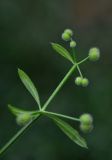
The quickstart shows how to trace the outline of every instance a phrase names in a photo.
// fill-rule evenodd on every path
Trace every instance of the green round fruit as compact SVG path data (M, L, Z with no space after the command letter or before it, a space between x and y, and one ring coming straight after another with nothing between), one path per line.
M73 31L70 29L66 29L65 28L64 33L66 33L71 36L73 36Z
M93 123L93 119L91 115L87 113L84 113L86 114L83 114L80 116L80 120L81 124L88 125L92 124Z
M80 124L80 130L84 133L90 133L92 131L93 127L93 125L91 124L87 125L89 124Z
M78 86L80 86L82 83L82 78L81 77L77 77L75 80L75 84Z
M64 32L62 35L62 39L65 41L70 41L71 40L71 36L67 33Z
M71 49L72 48L76 47L76 42L75 41L71 41L70 44Z
M99 49L94 47L95 48L91 48L89 51L89 60L94 61L95 61L99 60L100 56L100 50Z
M21 126L24 126L25 125L32 120L32 116L28 113L21 113L23 114L19 114L16 119L16 123Z
M87 78L83 78L82 81L82 85L83 87L87 87L89 83L88 79Z

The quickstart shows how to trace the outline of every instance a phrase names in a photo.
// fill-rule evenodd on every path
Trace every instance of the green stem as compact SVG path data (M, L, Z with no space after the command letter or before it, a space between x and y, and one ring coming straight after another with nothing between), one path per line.
M4 153L12 144L16 142L18 138L22 136L28 128L30 128L35 121L40 117L40 115L36 115L38 116L35 116L35 118L21 129L21 130L16 133L15 136L12 137L12 139L10 139L0 151L0 155ZM65 76L57 87L52 94L48 99L44 105L41 110L44 111L45 111L45 110L49 104L57 94L65 83L69 78L71 74L72 74L76 67L76 64L74 64L69 71Z
M24 135L24 134L32 125L41 115L36 115L35 118L23 127L21 128L23 129L21 129L8 141L0 151L0 155L1 155L6 151L7 151L8 148L14 143L23 135Z
M44 111L43 111L39 113L45 114L57 116L63 118L64 118L75 121L79 121L80 123L80 119L69 116L65 115L52 112Z
M79 73L81 77L82 79L83 77L83 76L78 64L77 63L77 68Z
M81 64L89 59L89 56L79 62L77 63L78 65Z
M76 64L76 59L75 50L73 47L72 49L74 61Z
M82 79L83 77L83 76L80 69L79 65L78 65L75 53L75 48L72 48L73 55L75 64L77 64L77 66L76 66L81 77Z
M21 137L32 125L37 119L38 121L38 118L42 115L36 115L35 118L26 125L13 136L12 139L10 139L0 151L0 155L2 155L6 150L7 152L7 149ZM78 63L78 65L86 61L89 57L86 58L76 64L74 64L67 74L65 76L58 86L57 87L52 94L45 103L41 110L44 111L45 111L45 110L49 104L57 94L65 83L69 78L71 74L72 74L75 69L77 65ZM79 121L79 120L72 117L66 116L59 114L56 113L55 115L65 118L77 120ZM37 112L33 112L34 114Z
M42 109L40 104L38 104L39 108L40 111Z
M60 90L65 83L68 79L70 76L74 71L76 67L76 64L73 65L73 66L65 76L58 86L57 87L52 94L48 99L44 105L42 109L42 111L46 109L49 104L56 95Z

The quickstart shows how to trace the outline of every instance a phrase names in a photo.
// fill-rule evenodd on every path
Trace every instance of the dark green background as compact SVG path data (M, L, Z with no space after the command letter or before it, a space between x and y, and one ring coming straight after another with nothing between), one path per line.
M33 100L20 81L17 74L17 68L19 67L29 74L39 91L42 103L43 104L53 90L64 76L71 66L67 61L57 54L51 49L50 42L56 42L63 43L61 39L61 34L65 28L72 28L74 31L74 36L77 43L77 55L80 59L85 57L88 53L89 48L93 46L98 46L101 51L101 57L100 61L94 63L88 62L80 67L84 74L90 81L89 87L85 88L81 88L74 85L74 78L78 75L77 71L53 101L50 105L48 109L58 112L78 117L81 113L88 112L94 116L94 128L93 132L85 137L87 139L89 150L81 148L68 139L51 121L46 118L40 120L14 145L7 152L1 159L6 160L69 160L99 160L112 159L112 89L112 76L111 72L112 64L112 48L111 50L112 42L112 1L110 0L60 0L0 0L0 148L20 129L16 124L14 117L9 112L7 108L7 104L10 103L16 106L26 109L36 109L36 104ZM79 129L77 123L72 125L78 129Z

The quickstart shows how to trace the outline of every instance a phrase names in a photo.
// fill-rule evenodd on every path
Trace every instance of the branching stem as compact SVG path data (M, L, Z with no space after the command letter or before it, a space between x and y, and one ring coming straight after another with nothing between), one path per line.
M75 56L76 52L75 54L75 48L72 48L73 55L75 64L76 64L78 65L76 66L79 73L81 77L82 79L83 77L83 76L78 63L77 63L76 54Z
M34 119L26 125L12 137L5 145L0 151L0 155L2 155L11 145L17 141L19 137L20 137L24 134L26 130L30 128L35 121L40 117L40 115L36 115ZM74 64L65 76L57 87L52 94L48 99L43 106L41 110L44 111L45 111L45 110L49 104L54 98L57 94L68 79L69 79L70 75L72 75L72 74L74 71L76 67L76 64Z
M72 74L78 65L84 62L88 59L88 57L79 62L74 64L73 65L66 75L65 76L57 87L45 103L40 111L40 113L42 112L46 114L50 114L58 116L64 118L73 120L78 121L79 121L79 119L72 117L56 113L49 112L45 111L48 106L50 103L61 89ZM14 135L5 145L0 151L0 155L1 155L13 144L28 130L33 124L42 114L37 114L38 111L34 112L36 111L32 112L32 113L36 114L35 115L32 121L31 121L27 124Z

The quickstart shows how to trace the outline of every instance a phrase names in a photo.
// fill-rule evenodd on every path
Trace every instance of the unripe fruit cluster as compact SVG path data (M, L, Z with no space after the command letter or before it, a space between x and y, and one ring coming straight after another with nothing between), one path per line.
M87 78L77 77L75 80L75 84L79 86L87 87L89 83L89 80Z
M94 47L95 48L91 48L89 51L89 60L94 61L95 61L99 60L100 56L100 50L98 48Z
M86 113L84 115L83 113L80 117L80 130L85 133L87 133L91 132L91 131L93 128L93 119L91 115Z
M25 125L32 120L32 116L28 113L22 113L18 115L16 119L16 123L21 126L24 126Z
M62 34L62 39L65 41L70 41L70 48L72 48L76 47L76 43L73 39L72 41L73 31L70 29L65 29L63 33Z
M65 41L70 41L72 36L73 36L73 31L71 29L67 29L63 31L65 32L62 33L62 39Z

